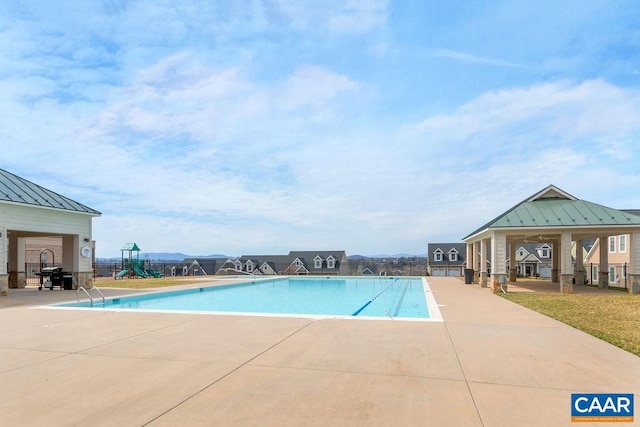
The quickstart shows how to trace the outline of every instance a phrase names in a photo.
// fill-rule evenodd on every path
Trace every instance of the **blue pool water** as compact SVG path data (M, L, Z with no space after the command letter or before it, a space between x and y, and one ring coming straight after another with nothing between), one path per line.
M254 313L304 315L429 319L430 313L427 302L427 288L421 278L384 277L368 278L348 278L342 277L310 278L284 278L260 280L229 285L200 287L184 290L168 292L161 292L107 299L103 306L102 300L94 300L93 306L97 308L133 310L163 310L234 313ZM91 307L88 299L74 303L60 304L66 307Z

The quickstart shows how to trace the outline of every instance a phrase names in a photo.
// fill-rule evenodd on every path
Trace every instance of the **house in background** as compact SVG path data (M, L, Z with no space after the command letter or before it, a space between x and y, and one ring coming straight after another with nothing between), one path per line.
M551 278L552 258L552 243L521 243L516 246L515 257L516 275L519 277L530 277ZM512 259L508 258L507 263L510 267Z
M463 276L466 263L466 243L429 243L427 253L427 274L433 276L452 276L459 277Z
M222 264L216 274L239 274L274 275L350 275L349 263L345 251L290 251L288 255L244 255L239 258L231 258Z
M630 260L630 255L628 247L630 235L619 235L615 236L609 236L605 241L607 245L608 255L608 266L607 266L609 286L622 287L626 287L628 275L628 268ZM597 284L600 271L600 265L599 263L601 247L601 239L597 239L585 257L584 263L588 282Z
M630 261L630 253L629 249L630 235L628 234L609 236L606 239L608 257L608 262L607 269L609 286L626 288L628 279L628 269ZM599 259L600 261L601 239L595 239L590 241L588 247L586 244L584 249L586 253L584 259L584 264L586 272L586 280L590 283L594 284L598 283L600 268ZM640 217L640 209L623 209L622 212Z

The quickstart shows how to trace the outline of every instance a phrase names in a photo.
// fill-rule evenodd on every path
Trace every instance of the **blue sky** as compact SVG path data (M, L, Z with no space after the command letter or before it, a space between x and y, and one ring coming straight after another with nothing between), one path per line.
M98 257L117 256L124 243L134 241L146 252L182 252L194 255L278 254L294 250L346 250L348 254L425 253L428 242L453 242L550 183L582 199L616 208L640 208L640 9L635 1L480 1L231 1L4 1L0 5L0 167L103 212L93 223Z

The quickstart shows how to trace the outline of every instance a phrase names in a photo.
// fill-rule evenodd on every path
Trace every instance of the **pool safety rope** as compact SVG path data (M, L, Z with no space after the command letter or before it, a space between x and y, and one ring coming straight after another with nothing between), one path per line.
M396 278L388 285L372 298L361 307L355 312L351 316L356 316L362 311L377 298L390 287L400 278Z

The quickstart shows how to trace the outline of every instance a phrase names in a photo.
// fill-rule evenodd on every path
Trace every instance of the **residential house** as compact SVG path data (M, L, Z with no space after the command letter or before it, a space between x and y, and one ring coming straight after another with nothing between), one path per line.
M516 248L515 255L516 274L520 277L530 277L551 278L552 260L552 244L548 243L519 243ZM511 261L508 257L507 262L510 267Z
M433 276L463 276L466 265L466 243L428 243L427 259L427 274Z
M609 236L606 241L608 253L608 273L609 286L622 287L626 287L627 283L627 270L630 260L630 255L628 245L630 234L619 235ZM600 261L601 239L596 239L585 257L584 264L588 283L598 283L598 279L600 270ZM640 216L640 210L622 210L625 212Z
M245 274L268 275L351 275L347 256L345 251L290 251L288 255L244 255L239 258L231 258L221 265L216 274Z

